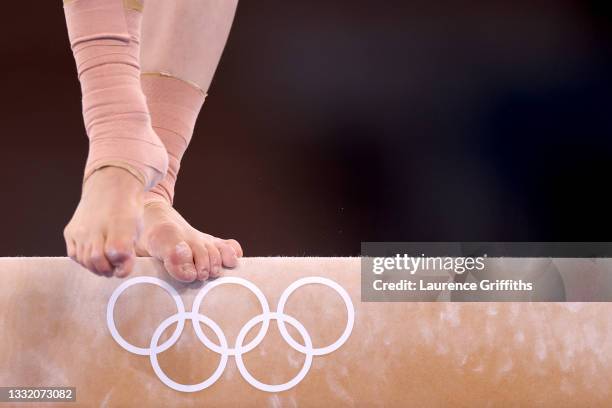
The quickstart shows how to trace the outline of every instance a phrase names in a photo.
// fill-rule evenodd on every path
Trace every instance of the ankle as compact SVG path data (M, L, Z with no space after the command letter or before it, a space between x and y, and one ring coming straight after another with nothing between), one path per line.
M162 194L155 190L150 190L145 193L144 200L144 207L155 206L172 207L172 203L167 196Z
M144 186L141 180L129 171L121 167L109 166L96 169L83 183L83 196L85 196L93 190L104 189L119 189L125 192L126 195L135 195L144 194Z

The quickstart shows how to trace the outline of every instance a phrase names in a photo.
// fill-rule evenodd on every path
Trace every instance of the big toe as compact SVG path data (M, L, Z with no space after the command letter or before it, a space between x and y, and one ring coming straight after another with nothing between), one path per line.
M181 241L167 250L167 255L163 258L164 265L170 274L172 276L179 281L190 282L194 281L197 277L197 273L194 262L192 249L190 247L185 241Z
M121 277L125 277L132 272L134 260L134 233L130 231L113 230L108 236L104 247L104 252L107 259L114 268L116 276Z
M184 241L180 235L180 231L173 225L160 226L150 233L148 237L148 250L150 255L158 259L163 262L164 266L170 275L177 280L184 282L193 282L197 277L197 273L193 257L193 252L190 246Z

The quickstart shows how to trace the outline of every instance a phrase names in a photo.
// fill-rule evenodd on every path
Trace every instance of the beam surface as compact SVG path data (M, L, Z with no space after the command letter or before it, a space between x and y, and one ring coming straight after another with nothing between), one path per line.
M334 280L348 292L355 308L355 326L347 342L331 354L313 357L311 369L296 387L277 393L262 392L245 382L237 368L235 358L230 356L222 376L210 387L194 393L181 393L166 386L155 376L149 357L129 353L115 342L106 325L107 300L123 280L97 277L66 258L0 258L0 386L75 386L78 400L65 406L352 406L610 406L612 399L612 303L361 303L360 298L360 258L244 258L236 269L224 271L224 276L242 277L254 283L263 292L273 312L284 289L301 277L320 276ZM163 320L176 313L176 305L164 289L151 285L141 285L128 288L117 300L114 316L119 333L128 341L139 347L148 347L154 330ZM303 324L316 348L331 344L343 333L348 313L341 298L330 288L320 285L308 285L296 290L288 299L285 312ZM273 320L262 343L243 356L244 363L253 377L264 383L277 384L287 382L300 371L306 356L288 346ZM212 375L221 357L201 344L188 321L178 342L159 355L159 365L169 377L180 383L195 384ZM220 285L209 292L199 311L215 321L224 333L231 348L244 323L262 312L258 299L245 288L237 285ZM173 284L189 312L202 283L185 285L170 281L162 267L150 258L139 258L133 276L157 276ZM246 343L253 339L260 328L259 323L247 334ZM289 333L303 345L299 332L290 328ZM161 342L170 337L174 324L162 335ZM204 333L218 343L212 331L204 328Z

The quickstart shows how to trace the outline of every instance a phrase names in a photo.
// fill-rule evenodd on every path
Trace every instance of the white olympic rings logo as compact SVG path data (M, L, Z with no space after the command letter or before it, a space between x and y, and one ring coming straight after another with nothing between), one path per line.
M313 357L331 353L343 345L349 337L353 329L355 313L352 301L344 288L334 281L323 277L308 277L299 279L287 287L280 297L276 312L271 312L266 298L258 287L246 279L235 277L223 277L205 285L195 297L191 312L186 312L185 307L176 289L163 280L152 277L135 277L122 283L111 295L107 308L107 324L113 338L125 350L138 355L148 355L155 373L162 382L169 387L182 392L197 392L209 387L219 379L225 369L229 356L235 356L237 366L243 378L254 387L267 392L278 392L287 390L298 384L307 374L311 366ZM176 304L178 312L164 320L157 328L152 337L149 348L143 348L132 345L119 334L114 321L114 307L119 296L128 288L141 283L158 285L171 295ZM342 298L346 306L348 318L346 327L339 339L327 347L313 348L311 337L302 324L294 318L284 313L284 308L288 298L297 288L309 284L322 284L335 290ZM242 355L252 350L260 344L267 333L270 320L276 320L281 335L291 347L306 356L303 367L293 379L283 384L273 385L263 383L254 378L247 370L242 359ZM204 346L221 356L219 366L209 378L197 384L188 385L175 382L164 373L158 362L157 355L173 346L178 340L184 328L185 320L191 320L195 333ZM242 327L237 336L234 347L230 348L222 330L213 320L198 311L205 296L214 288L224 284L235 284L245 287L256 295L262 307L262 313L252 318ZM304 341L304 346L295 341L288 332L285 323L290 324L299 332ZM247 344L243 345L246 336L251 329L261 321L261 327L255 338ZM212 329L219 341L219 345L211 341L202 330L200 322ZM162 344L158 344L162 334L172 323L177 323L171 337Z

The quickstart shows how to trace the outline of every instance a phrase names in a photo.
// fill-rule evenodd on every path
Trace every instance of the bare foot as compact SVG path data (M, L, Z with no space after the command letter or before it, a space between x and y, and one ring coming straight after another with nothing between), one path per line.
M115 167L104 167L94 172L85 182L80 202L72 218L64 230L64 234L68 255L91 271L102 275L124 277L131 272L134 260L134 245L142 226L142 211L144 199L143 185L134 176L124 169Z
M165 201L158 200L147 203L144 208L143 222L144 227L136 248L138 256L152 256L162 261L165 267L171 276L180 281L187 282L206 279L219 276L221 267L235 267L237 263L237 258L243 255L242 247L235 239L221 239L201 232L192 227L172 206Z

